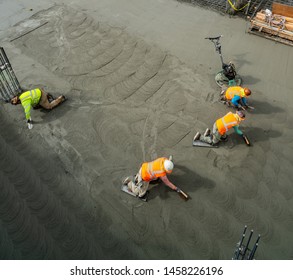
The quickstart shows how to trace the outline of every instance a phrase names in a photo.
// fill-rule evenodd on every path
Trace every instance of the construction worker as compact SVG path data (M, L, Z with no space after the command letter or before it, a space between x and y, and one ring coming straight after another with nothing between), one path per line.
M247 109L248 107L247 100L245 99L251 95L251 91L249 88L245 88L238 86L233 86L231 87L226 88L228 89L223 89L221 93L221 101L223 101L223 103L229 105L227 106L232 106L239 109Z
M230 61L229 64L227 64L223 63L222 65L223 73L228 79L230 81L234 80L237 74L236 73L236 69L234 63Z
M128 176L123 182L123 184L128 186L128 190L132 192L140 198L144 197L148 189L150 182L160 179L170 188L175 191L180 192L181 190L172 183L171 183L167 177L167 174L171 174L173 170L174 165L172 161L172 156L168 157L170 158L162 157L157 159L151 162L147 162L143 163L139 171L135 177L134 182Z
M65 96L62 95L58 97L58 98L54 100L51 95L45 92L41 88L37 88L35 89L23 92L20 96L16 96L11 99L11 104L15 105L22 104L29 129L32 129L33 127L31 116L30 112L32 107L36 108L39 106L45 109L50 110L52 109L60 104L65 101ZM51 102L48 101L50 100Z
M249 142L247 138L239 128L239 123L245 119L245 113L242 111L236 111L236 113L229 112L224 116L216 121L213 126L212 134L210 134L210 130L208 128L202 136L199 132L195 135L194 140L199 140L203 142L213 145L217 144L220 141L226 141L227 137L226 133L233 127L234 131L239 135L242 136L248 146Z

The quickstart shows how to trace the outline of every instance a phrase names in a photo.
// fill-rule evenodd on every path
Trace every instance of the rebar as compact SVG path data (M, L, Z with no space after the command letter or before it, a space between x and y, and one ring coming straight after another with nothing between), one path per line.
M16 76L14 72L7 56L3 48L1 46L0 48L0 90L1 98L6 101L9 101L13 96L17 95L22 92L20 85Z
M222 14L226 14L229 8L231 7L228 0L195 0L197 1L191 0L177 0L180 2L185 2L190 3L190 4L199 6L216 11ZM260 10L265 9L272 9L272 3L276 1L274 0L265 0L267 1L260 0L252 1L246 0L246 4L250 4L243 9L238 11L235 11L235 15L246 18L247 16L251 17L254 14ZM277 2L282 4L289 5L293 6L293 1L291 0L278 0ZM244 2L243 7L245 3L245 2ZM232 2L235 3L235 1Z

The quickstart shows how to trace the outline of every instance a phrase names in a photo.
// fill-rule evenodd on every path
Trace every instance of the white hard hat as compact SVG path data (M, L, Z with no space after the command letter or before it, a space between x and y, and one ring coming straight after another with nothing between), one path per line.
M173 170L174 166L173 162L169 160L165 160L164 163L164 167L167 172L171 172Z

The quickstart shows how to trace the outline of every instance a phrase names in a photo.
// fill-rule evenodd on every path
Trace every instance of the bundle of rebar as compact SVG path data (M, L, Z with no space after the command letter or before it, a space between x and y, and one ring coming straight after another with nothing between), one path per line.
M20 85L16 76L14 72L7 56L3 48L1 46L0 49L0 98L7 102L8 101L13 97L17 95L22 92Z
M248 0L244 1L234 0L177 0L180 2L185 2L189 3L209 9L211 9L220 13L227 13L232 14L228 11L234 11L234 14L241 17L253 16L259 11L265 9L271 9L273 2L276 2L287 5L293 5L293 0L255 0Z
M259 234L254 244L252 249L249 248L250 243L253 235L253 230L251 230L248 238L247 242L245 242L247 226L245 224L244 230L243 232L240 240L237 244L236 249L232 258L234 260L254 260L255 258L255 254L259 244L260 239L260 235Z

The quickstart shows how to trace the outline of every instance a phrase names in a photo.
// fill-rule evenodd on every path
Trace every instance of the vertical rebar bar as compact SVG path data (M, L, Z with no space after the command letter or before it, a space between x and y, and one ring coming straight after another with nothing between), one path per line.
M249 260L252 260L258 247L258 244L260 239L260 235L258 235L258 237L253 248L248 257Z
M240 239L239 245L237 250L236 259L238 259L240 254L242 245L244 240L247 228L247 227L245 224L244 230L242 234L241 241Z
M15 74L8 58L4 50L4 48L0 47L0 80L1 94L2 98L6 101L10 100L13 96L17 95L22 92L19 82Z
M10 99L10 97L7 93L5 89L5 87L3 83L2 84L2 80L0 76L0 89L1 97L4 98L2 99L6 101Z
M252 0L249 0L247 6L245 13L245 15L247 15L250 7L251 1Z
M245 247L245 249L242 256L242 260L243 260L249 247L249 244L251 240L253 234L253 230L251 230L249 237L249 238Z
M5 62L5 64L7 67L7 73L11 81L12 87L13 85L14 90L16 93L20 93L20 85L16 76L13 70L10 62L3 48L1 47L0 49Z
M8 95L11 96L13 95L13 91L12 93L9 83L6 78L3 70L1 71L0 72L0 78L2 81L3 86L3 90L5 90Z

